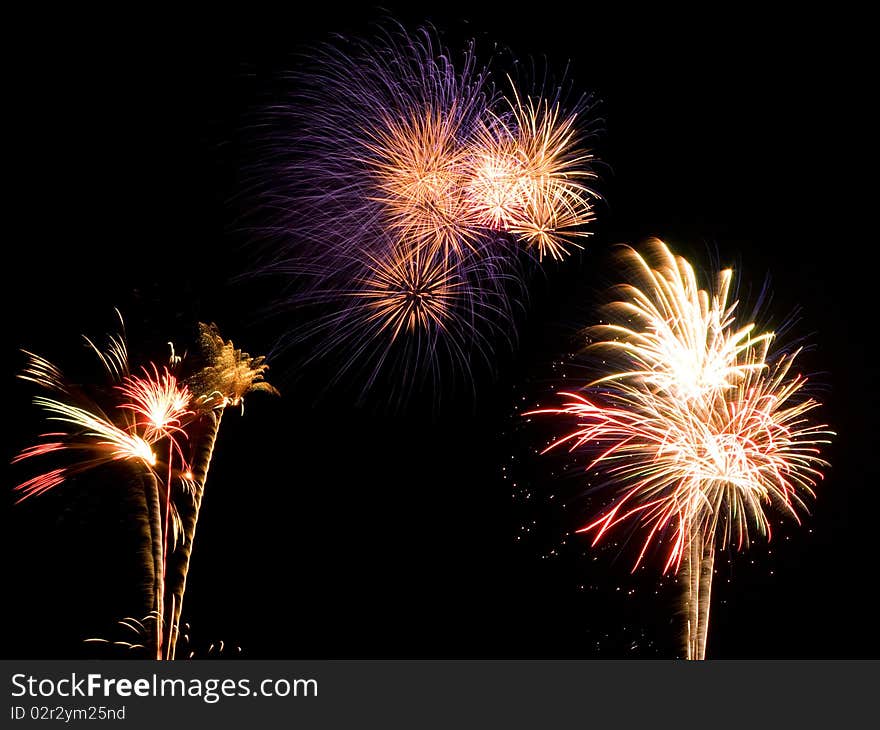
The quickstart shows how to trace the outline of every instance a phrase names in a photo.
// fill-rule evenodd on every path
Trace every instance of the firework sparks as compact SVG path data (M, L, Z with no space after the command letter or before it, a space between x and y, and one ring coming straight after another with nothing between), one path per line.
M118 407L132 412L135 416L137 426L143 428L144 438L149 441L156 441L166 437L173 438L176 433L182 433L181 424L184 417L191 413L189 407L191 396L187 387L179 384L177 378L166 367L160 372L154 363L151 368L142 368L143 376L128 375L118 389L125 399Z
M153 467L156 463L156 457L149 439L144 436L119 427L110 420L96 404L85 407L38 395L33 403L41 408L49 420L63 425L64 431L43 434L44 442L24 449L12 462L17 463L29 458L61 452L80 455L78 461L72 465L57 468L19 484L16 489L22 493L20 501L58 486L74 475L112 461L131 460ZM42 358L32 355L21 378L43 384L46 388L65 393L62 374L55 366Z
M732 271L721 272L715 293L699 289L691 266L657 241L661 265L652 269L641 256L634 256L650 287L625 287L627 298L617 302L611 310L639 322L639 329L613 323L591 331L619 340L601 340L596 344L619 354L623 369L592 383L583 394L565 392L563 405L531 412L575 419L575 429L551 444L546 450L567 446L572 450L588 449L596 455L586 468L603 475L603 484L615 491L610 508L579 532L594 532L594 546L616 525L635 521L646 534L633 569L639 565L653 543L668 542L663 572L686 570L691 577L687 599L691 616L686 650L689 658L704 657L712 556L717 546L747 547L755 534L771 537L770 508L797 517L827 465L819 451L832 434L825 426L812 423L809 415L820 403L804 395L805 378L791 371L798 352L769 358L772 333L753 335L755 325L737 326L728 297Z
M733 387L751 371L764 370L768 347L775 336L769 332L755 334L755 323L736 327L737 302L729 302L733 273L729 268L718 273L714 290L710 292L699 288L693 266L683 258L674 256L662 242L652 240L648 247L657 262L654 269L643 256L631 249L626 250L624 263L630 264L638 284L619 287L624 298L612 303L609 308L610 318L618 322L635 321L636 326L616 323L594 326L589 332L598 339L596 346L620 352L628 364L621 372L608 375L599 382L618 380L640 381L667 394L672 398L689 401L712 395L716 391Z
M456 272L442 255L421 249L414 253L403 250L389 260L375 260L362 290L353 295L362 298L373 312L366 319L376 323L379 333L389 330L393 340L402 332L411 332L418 328L426 330L436 327L442 329L453 303L456 291L461 285Z
M450 55L427 30L412 36L401 29L383 33L371 42L352 40L317 50L312 72L298 78L300 89L292 103L275 105L268 110L267 128L275 130L266 140L268 167L255 184L268 187L264 196L282 216L272 228L274 249L282 254L273 258L272 266L300 271L314 262L324 262L330 272L345 264L358 268L359 254L385 251L390 240L404 242L410 250L428 240L457 253L477 246L462 188L469 156L466 143L495 100L486 69L478 69L473 51L465 52L460 68L453 66Z
M16 488L22 495L20 501L58 487L72 476L113 461L126 461L140 464L150 476L142 485L150 533L149 557L145 569L150 578L149 600L153 603L150 610L161 618L163 614L164 579L169 529L176 528L179 521L171 496L174 454L183 457L176 437L183 432L183 420L188 414L189 392L166 367L161 373L155 364L143 369L143 375L131 376L124 334L110 336L107 348L101 349L86 337L86 342L95 353L114 387L109 391L114 395L106 411L81 389L68 386L60 369L42 357L27 352L28 361L20 377L54 393L56 397L37 396L33 401L44 413L49 421L61 424L63 431L43 434L44 442L25 448L13 462L19 462L32 457L54 454L72 459L72 463L54 469L25 481ZM168 441L164 466L166 475L164 507L165 512L164 529L160 515L162 502L155 477L160 443ZM160 619L156 624L156 653L161 656L162 633Z
M344 41L317 52L309 71L299 76L295 99L272 106L261 124L261 163L252 181L260 209L272 220L266 237L272 251L258 273L286 276L285 298L277 303L277 312L294 310L300 323L304 306L314 308L308 324L290 331L284 345L308 344L307 362L335 351L343 356L338 379L356 362L374 370L360 379L368 390L381 369L397 367L401 394L426 370L436 375L450 367L469 376L473 361L492 361L491 351L498 338L510 341L516 300L523 295L524 260L562 257L588 233L582 229L592 218L592 156L584 149L578 110L565 110L559 100L523 97L514 89L511 103L494 89L488 67L478 66L472 43L456 65L429 29L410 34L397 27L369 41Z
M182 432L182 419L189 414L190 393L166 367L160 373L156 364L143 368L143 376L130 376L127 350L123 335L110 336L108 347L103 351L87 338L86 342L94 351L112 381L121 383L113 387L121 396L113 402L110 416L93 400L80 391L69 388L60 369L44 358L26 351L27 362L19 377L57 394L57 398L38 396L33 401L46 415L48 421L63 424L64 431L44 434L45 442L26 448L15 458L14 463L33 457L57 453L77 454L80 458L75 464L57 469L27 481L17 487L24 493L22 499L58 486L68 477L110 461L129 460L139 461L150 468L156 466L157 457L153 447L166 437L176 447L175 435Z
M463 191L466 157L461 141L461 122L454 106L446 113L430 109L417 117L400 122L389 118L364 147L372 154L364 160L374 178L377 191L376 200L383 205L386 227L409 248L420 248L423 241L435 242L445 251L457 253L476 244L478 234Z
M72 459L74 463L53 469L19 484L20 501L58 487L73 475L113 461L132 461L142 466L136 488L143 491L143 515L138 515L146 533L144 596L149 608L146 620L125 619L121 624L141 636L151 638L153 643L89 639L93 643L105 643L148 651L156 659L174 659L187 574L206 477L223 411L229 405L240 405L248 392L277 392L265 379L265 357L252 357L221 337L215 325L199 325L200 361L184 383L175 373L184 363L171 346L170 364L176 371L150 363L136 375L131 374L124 334L110 336L108 346L103 350L87 339L114 387L93 389L110 401L106 412L80 387L69 386L61 370L46 359L30 353L20 377L52 392L55 397L36 396L34 402L51 422L60 424L61 430L42 435L42 442L24 449L13 462L54 454ZM188 444L187 459L181 444L185 438ZM164 483L160 485L159 473L164 473Z
M774 505L797 517L796 507L803 507L803 496L811 496L822 466L818 446L826 441L824 427L806 425L804 415L819 405L814 401L792 402L806 381L802 378L784 379L791 363L789 359L767 383L754 376L737 389L737 396L719 399L711 411L694 411L657 399L647 399L633 390L608 396L598 403L578 394L566 393L563 406L532 412L570 415L580 423L575 431L554 442L547 450L566 444L573 449L588 446L605 447L588 468L602 469L609 482L628 485L608 512L579 531L596 531L594 544L599 542L609 529L634 517L648 532L633 569L637 568L654 539L673 534L663 571L678 570L692 531L697 530L715 544L730 544L739 549L750 543L750 529L769 537L771 526L764 507Z
M576 112L564 113L558 101L528 98L523 102L514 88L509 114L495 117L480 130L472 147L472 168L466 187L473 212L480 224L494 230L503 230L537 249L539 260L546 256L561 260L571 246L581 248L578 240L589 235L582 227L594 218L592 203L598 195L585 183L596 176L591 169L593 158L579 144Z

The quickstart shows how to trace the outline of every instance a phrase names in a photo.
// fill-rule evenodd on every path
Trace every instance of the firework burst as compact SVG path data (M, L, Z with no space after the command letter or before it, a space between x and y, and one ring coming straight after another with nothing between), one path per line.
M733 271L727 268L718 272L712 292L699 287L694 269L685 258L674 256L665 244L656 240L648 243L649 257L653 263L634 250L626 249L623 263L629 266L636 284L626 284L619 287L621 297L608 306L610 323L590 328L589 333L596 341L596 346L621 355L628 365L619 372L610 374L598 382L623 381L638 382L664 393L676 400L693 401L734 386L750 372L763 370L773 333L756 333L755 323L736 326L737 302L729 302Z
M186 468L178 439L183 433L182 419L189 414L190 393L166 367L161 372L155 364L143 368L142 375L131 375L124 334L110 336L107 348L101 349L86 337L87 343L97 356L111 382L113 396L105 409L79 389L68 386L61 370L42 357L27 352L28 362L20 377L54 393L57 397L36 397L33 402L42 409L49 421L62 424L65 431L43 434L44 442L25 449L14 461L51 454L72 458L72 462L25 481L15 488L22 493L21 501L59 486L72 476L112 461L126 461L141 465L140 473L148 477L143 483L150 542L145 570L149 578L150 612L157 616L154 648L158 659L162 656L163 633L162 628L164 585L170 530L177 536L179 520L172 501L175 453L180 463L178 473ZM167 441L164 460L165 485L163 501L160 496L158 475L160 444ZM164 522L160 515L164 506Z
M338 368L329 385L351 384L364 395L383 372L393 372L389 402L396 396L403 398L416 386L432 378L437 393L442 378L459 375L465 382L474 367L482 362L491 368L495 347L509 332L502 324L514 316L508 292L521 284L508 256L465 253L452 262L438 246L424 245L412 250L405 244L390 245L382 256L367 257L345 288L341 285L328 291L325 306L317 306L295 341L309 345L305 362L335 361Z
M598 196L586 183L597 176L591 169L593 158L583 147L577 123L578 111L564 112L559 101L530 97L522 100L512 83L513 92L508 111L501 115L492 115L490 122L479 130L471 147L470 168L466 189L472 213L483 227L506 232L537 250L539 260L547 256L560 260L574 247L581 248L579 240L590 234L583 227L594 218L593 203Z
M179 384L177 378L165 367L160 374L154 363L150 368L142 368L143 376L126 376L124 383L118 387L125 400L118 407L131 411L135 415L137 427L142 427L147 440L157 440L167 437L174 439L175 434L182 433L181 424L184 417L191 413L189 409L191 396L187 387Z
M25 481L15 488L21 493L20 501L45 492L62 484L70 477L109 462L124 460L139 462L149 467L156 465L156 456L149 442L145 438L122 429L113 424L103 413L95 412L51 398L37 397L33 401L46 415L48 420L62 424L66 431L43 434L44 442L24 449L12 462L16 463L34 457L60 452L75 454L79 457L75 464L54 469Z
M68 458L73 463L47 471L16 486L21 501L59 486L71 476L113 461L130 462L140 479L130 481L143 491L147 546L143 552L148 614L144 621L125 620L124 624L151 638L151 643L89 641L148 650L155 659L174 659L186 579L204 486L222 414L227 405L241 405L245 394L256 391L277 392L263 379L267 367L262 357L250 357L222 339L214 326L200 325L201 361L184 383L169 367L148 363L136 376L131 373L124 334L110 336L108 346L102 349L86 338L110 378L112 388L95 388L108 402L104 409L81 389L68 384L61 370L43 357L27 353L27 363L20 377L52 392L53 397L38 396L33 400L51 422L60 424L63 430L44 434L40 443L22 450L15 462L49 454ZM175 356L172 346L171 368L181 368L183 359Z
M335 351L343 354L339 378L357 361L368 373L362 379L366 391L381 369L397 368L397 382L411 381L429 370L436 375L451 361L467 375L474 360L492 361L494 343L512 339L512 313L523 294L524 264L531 256L560 258L585 235L596 195L587 187L592 161L583 144L577 111L566 111L558 100L522 97L515 89L510 103L493 87L488 67L478 65L472 45L456 58L425 28L412 35L397 27L369 41L341 41L314 54L295 82L298 90L290 102L272 105L259 123L263 133L260 160L251 177L260 212L272 222L265 231L267 255L257 272L286 277L285 298L277 303L277 311L295 311L299 322L305 306L313 313L288 334L285 345L308 342L309 359Z
M363 160L376 191L375 201L381 203L383 228L389 231L406 247L414 250L421 247L425 241L432 242L448 254L459 254L466 248L478 246L478 230L463 189L468 159L462 144L462 123L454 103L448 111L430 109L412 112L412 118L402 120L386 119L363 147L371 154Z
M375 323L378 333L388 331L393 341L403 332L411 333L418 329L429 331L434 328L443 329L461 284L456 270L440 252L421 247L413 253L404 248L396 252L391 258L373 260L367 277L363 280L363 289L355 292L354 296L363 300L372 313L367 316L367 322Z
M378 255L390 242L402 239L411 249L428 239L458 251L471 248L470 216L465 212L462 180L467 170L466 143L497 96L488 83L488 70L478 68L473 50L464 52L459 69L428 30L411 35L400 29L381 33L374 41L345 41L316 50L295 80L296 94L289 102L270 106L261 124L274 131L263 140L262 161L254 182L260 190L261 208L275 212L276 222L268 229L272 243L269 266L311 271L310 264L319 263L318 271L341 264L356 265L362 252Z
M733 314L737 303L728 304L731 271L720 272L715 292L699 289L692 267L656 241L660 264L652 269L646 259L631 252L648 287L624 286L625 297L610 308L623 320L636 320L638 326L614 323L590 330L601 339L594 345L617 353L622 368L590 384L583 393L563 393L563 405L531 412L574 419L574 429L551 444L547 450L565 446L595 454L586 468L603 476L602 485L614 491L610 507L579 532L594 532L594 546L619 523L635 523L645 534L634 568L639 565L655 542L668 545L663 571L684 574L687 580L686 606L688 621L685 646L687 658L704 658L714 552L719 546L748 547L755 534L770 537L773 510L797 518L827 465L819 451L832 434L824 425L814 424L808 415L820 404L804 394L806 378L792 371L798 352L771 357L772 333L754 334L754 325L738 326Z
M68 386L61 370L44 358L26 351L27 363L20 377L56 394L57 397L36 396L33 403L44 412L48 421L61 425L62 430L45 433L40 437L43 441L23 450L12 462L17 463L30 458L52 454L62 454L76 457L72 464L50 470L20 484L15 488L22 493L20 501L61 485L70 477L112 461L133 461L149 467L156 466L157 458L153 450L156 436L145 429L140 429L128 413L114 409L112 418L92 399L85 394ZM95 348L102 363L112 378L128 377L127 353L122 339L113 338L106 352Z

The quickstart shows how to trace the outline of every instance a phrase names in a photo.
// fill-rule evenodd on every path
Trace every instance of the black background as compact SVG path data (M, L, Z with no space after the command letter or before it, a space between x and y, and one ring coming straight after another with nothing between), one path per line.
M838 433L813 514L741 556L719 555L708 654L713 657L852 657L880 655L872 588L876 578L874 524L878 506L876 365L871 361L876 244L855 218L868 197L861 184L867 151L859 140L865 80L855 18L769 15L743 6L711 15L545 4L524 12L507 5L391 9L409 27L430 19L454 49L471 36L569 72L578 90L595 93L603 204L587 251L535 278L516 351L499 355L494 373L476 373L476 398L461 390L389 409L379 394L357 407L346 392L318 397L322 372L293 374L281 357L272 374L284 397L252 397L243 416L224 419L199 530L185 609L198 655L219 639L251 658L674 656L678 650L675 584L659 580L656 562L631 576L632 547L611 543L600 551L564 534L584 524L576 502L561 503L579 488L550 457L533 456L543 435L522 427L515 408L541 401L554 382L554 361L571 349L574 330L593 321L595 294L614 282L612 245L657 235L696 260L735 263L758 289L770 273L776 323L801 306L796 332L816 345L802 360L823 386L824 417ZM366 33L382 12L368 6L352 11L327 4L299 14L271 12L46 16L10 18L15 60L8 66L9 159L5 262L8 458L32 441L40 426L28 404L32 391L12 377L23 361L16 348L31 348L72 369L84 358L77 336L112 330L112 306L123 309L133 342L183 341L197 319L216 321L226 335L250 352L269 352L280 332L255 314L275 296L270 282L236 284L231 280L248 264L248 237L236 223L248 211L238 195L249 123L303 48L336 32ZM7 510L3 654L8 657L89 657L84 636L112 636L114 620L133 611L127 586L137 567L125 550L125 525L111 481L95 476ZM10 470L8 487L30 476L34 465Z

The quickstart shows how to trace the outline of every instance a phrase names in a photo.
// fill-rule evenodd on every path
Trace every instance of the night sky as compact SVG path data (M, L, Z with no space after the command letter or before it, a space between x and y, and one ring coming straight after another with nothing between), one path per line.
M857 45L836 51L846 30L827 18L775 18L742 8L712 17L657 15L548 4L525 16L506 4L490 7L443 5L390 9L408 28L430 20L453 50L475 36L481 45L567 73L577 91L592 94L602 201L586 250L533 276L515 350L500 345L494 368L475 368L474 387L415 394L405 403L386 403L381 379L364 403L355 403L357 384L325 392L332 361L304 371L283 354L273 360L270 375L283 397L256 395L224 419L197 535L185 612L198 656L220 639L250 658L426 657L671 657L679 653L678 585L660 577L659 560L630 575L635 546L619 540L594 551L585 537L567 535L588 521L579 495L585 482L558 458L535 456L548 432L524 425L519 410L547 400L562 371L576 380L578 367L557 365L574 348L574 333L597 318L595 306L615 279L614 245L658 236L699 265L715 258L742 271L741 295L753 302L769 274L771 325L799 314L791 333L813 345L800 360L826 405L819 416L839 434L826 456L833 465L801 527L789 521L745 554L718 553L707 653L711 658L880 657L873 587L877 574L874 532L878 507L876 360L871 360L878 247L855 222L862 149L857 137L864 84ZM13 378L24 362L18 347L38 351L74 374L90 372L79 334L99 336L113 328L113 306L125 314L133 352L163 354L167 340L185 343L197 321L216 321L224 335L252 354L272 351L283 325L259 315L278 293L276 280L238 281L257 243L240 222L250 214L240 171L252 161L249 128L308 47L335 32L363 34L386 14L368 6L349 13L327 3L303 16L245 11L242 16L18 17L9 30L24 41L8 89L13 165L5 250L7 462L40 431L28 386ZM83 637L113 635L113 621L130 614L138 561L128 550L124 503L109 474L96 473L5 511L5 658L94 656ZM7 469L7 488L32 475L35 464Z

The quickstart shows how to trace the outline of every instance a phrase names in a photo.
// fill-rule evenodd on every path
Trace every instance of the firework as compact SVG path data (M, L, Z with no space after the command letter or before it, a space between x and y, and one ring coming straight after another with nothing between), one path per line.
M143 428L147 437L155 440L168 439L168 452L165 482L164 516L162 532L161 563L161 582L158 590L157 627L159 638L156 650L158 658L162 658L163 645L166 641L161 628L164 617L165 578L167 573L169 532L173 532L173 539L175 543L180 532L180 518L172 499L173 467L175 453L179 456L181 464L178 471L183 472L187 470L177 436L186 434L181 427L181 419L191 413L189 407L191 396L187 387L179 385L177 379L166 367L161 375L154 363L151 368L143 368L143 376L127 376L119 389L126 400L118 406L131 411L135 417L135 424Z
M385 119L363 147L370 154L363 158L369 183L375 188L375 201L381 205L380 221L383 229L391 232L404 246L414 250L429 242L448 253L457 254L478 244L478 229L464 193L464 184L468 158L462 143L462 122L454 105L448 110L412 110L409 119Z
M122 623L144 637L149 635L153 643L90 641L147 650L156 659L174 659L186 577L205 480L223 410L229 405L241 405L246 393L258 391L277 392L263 379L267 367L262 357L253 358L221 339L214 326L200 325L201 361L184 383L168 366L146 365L137 376L131 374L124 334L111 336L105 350L86 339L111 379L112 389L97 389L109 401L106 411L80 389L68 385L61 370L47 360L31 353L20 377L53 392L53 398L38 396L34 401L52 422L60 423L64 430L45 434L42 442L23 450L14 462L54 454L72 459L72 464L56 468L19 484L20 501L58 487L71 476L109 462L120 461L133 463L143 498L149 544L144 566L150 607L145 620L127 619ZM171 349L170 368L182 368L183 361Z
M831 435L825 426L812 423L810 413L820 404L804 394L806 378L792 371L798 352L771 354L772 333L755 334L755 325L739 326L728 298L732 271L720 272L715 292L699 289L692 267L657 241L660 264L653 269L643 257L630 253L648 287L624 286L624 297L610 308L622 320L633 320L636 324L613 323L590 329L597 346L617 354L621 369L590 384L583 393L563 393L563 405L531 412L574 419L575 429L554 441L547 450L565 446L594 453L587 469L602 476L602 485L614 491L610 507L579 532L594 532L594 546L614 527L624 522L639 525L644 535L634 570L656 542L667 545L663 571L681 574L687 584L685 606L688 617L685 652L688 658L704 658L714 553L719 546L747 547L757 534L770 539L772 512L786 513L797 520L827 464L819 452Z
M285 298L277 303L277 311L295 311L300 322L305 307L312 308L307 325L298 325L284 341L289 346L305 343L312 359L337 351L343 360L337 379L358 367L364 390L368 389L381 369L396 368L401 389L413 380L451 368L468 373L474 360L492 361L493 343L511 339L514 304L524 295L522 250L559 259L586 234L582 227L592 219L591 157L584 149L577 110L566 110L558 99L523 97L514 89L510 103L493 86L488 67L478 65L472 44L457 58L439 44L431 31L423 29L413 35L398 27L367 41L343 41L316 52L296 79L299 90L289 102L271 105L259 126L264 132L260 163L251 179L260 211L273 221L265 232L268 253L258 272L286 277Z
M392 245L380 256L367 256L348 284L325 292L331 304L315 308L308 324L302 328L293 342L308 344L306 363L331 359L339 364L336 372L329 380L329 385L352 384L365 394L383 371L393 371L396 377L391 379L389 397L405 397L411 388L432 377L437 386L442 377L459 375L466 382L473 368L481 363L491 367L496 344L509 334L504 324L514 315L507 293L520 286L520 279L508 256L465 253L454 263L438 247L425 245L413 251L403 244Z
M399 251L390 259L373 261L368 277L364 281L364 288L354 294L365 301L366 307L372 311L367 321L375 321L379 332L390 331L391 338L395 339L403 332L412 332L417 329L443 328L457 290L461 285L454 268L450 267L446 258L423 248L412 253L404 249Z
M579 239L590 235L583 227L595 217L592 205L597 195L585 182L596 177L591 168L593 158L582 146L577 125L578 110L564 113L559 101L531 97L522 101L514 86L508 113L493 116L489 124L479 130L471 146L469 175L466 185L469 204L479 223L487 229L507 232L537 250L539 261L546 255L560 260L571 246L580 248Z
M636 284L626 284L619 287L622 298L615 301L607 308L612 323L590 327L589 335L597 340L596 346L622 355L627 367L608 375L599 382L621 381L640 382L667 394L672 399L690 401L732 387L750 371L763 371L773 332L757 333L755 323L736 326L737 302L729 302L733 273L729 268L717 273L714 289L710 292L699 287L694 269L684 258L674 256L662 242L654 240L647 244L654 265L636 251L627 248L623 263L628 264Z
M171 496L175 453L180 461L180 470L185 469L177 436L183 434L182 420L188 413L189 393L165 367L161 373L155 364L143 369L143 375L131 376L123 326L121 334L111 336L105 349L100 348L87 338L86 342L97 356L113 386L106 411L82 391L68 386L60 369L41 357L27 352L28 362L20 377L55 393L57 397L36 397L33 402L42 409L49 421L62 424L64 431L44 434L44 442L25 449L14 461L51 454L73 458L72 463L49 471L18 485L22 500L57 487L74 475L112 461L126 461L141 465L142 485L150 537L149 559L145 563L145 571L149 577L151 613L156 616L155 650L157 658L161 658L163 639L162 629L164 582L167 559L169 529L176 531L178 521ZM157 475L159 450L163 440L169 443L164 460L165 486L164 501L160 495Z
M58 424L64 430L45 433L40 437L43 441L23 450L12 462L17 463L30 458L60 453L77 457L73 463L50 471L23 482L15 488L22 493L20 501L59 486L72 476L113 461L133 461L149 467L155 466L157 459L152 447L155 442L154 435L138 429L133 420L124 413L116 413L116 420L106 414L96 402L84 394L67 387L61 370L44 358L26 351L27 363L20 377L55 393L58 397L35 396L34 404L42 410L50 422ZM116 347L122 340L114 340L106 353L96 350L110 375L123 377L127 371L127 354L124 347Z
M94 413L80 407L49 398L37 397L33 402L46 413L48 420L60 423L70 429L63 432L43 434L43 438L64 440L49 440L25 449L12 461L17 463L25 459L60 452L76 453L80 458L78 462L72 465L52 470L21 483L15 488L22 493L19 501L45 492L64 483L69 477L108 462L123 460L131 460L150 466L156 465L156 457L149 442L140 436L118 428L101 413Z
M401 30L384 32L372 42L350 41L317 49L295 81L298 91L290 101L269 106L263 124L274 131L263 140L262 165L254 182L261 188L261 203L278 214L270 230L272 245L271 265L310 271L313 263L320 274L340 265L355 264L363 252L377 254L393 239L415 246L429 239L456 251L470 248L470 216L465 213L462 181L467 169L466 142L495 99L486 68L478 68L473 51L464 52L459 69L428 30L411 36Z
M143 428L147 440L158 440L165 437L172 437L177 433L182 433L181 424L183 418L189 414L190 393L185 385L179 385L176 377L165 367L160 375L158 368L153 364L152 369L144 368L142 376L126 376L124 383L118 387L125 399L118 407L132 411L136 418L136 425Z
M264 379L267 367L264 356L252 357L221 337L216 325L199 324L199 345L201 365L188 379L186 388L193 393L193 414L190 468L183 477L186 488L179 510L182 539L178 550L171 556L167 590L171 598L166 658L175 659L184 597L196 530L208 473L223 414L227 406L243 406L243 399L248 393L264 392L278 395L278 391Z

